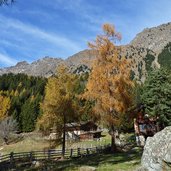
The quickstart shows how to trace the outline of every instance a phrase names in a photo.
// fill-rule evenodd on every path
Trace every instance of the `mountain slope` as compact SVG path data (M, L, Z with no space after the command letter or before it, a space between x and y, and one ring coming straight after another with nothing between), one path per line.
M132 60L133 64L132 69L132 76L137 79L143 81L145 80L146 75L149 70L155 67L160 67L160 65L164 66L165 64L170 66L171 60L170 51L171 43L170 45L171 39L171 23L166 23L168 24L163 24L157 27L150 28L144 29L141 33L137 34L135 38L127 45L119 47L120 52L121 56L126 58ZM24 61L17 64L16 66L0 69L0 75L7 73L25 73L29 75L40 76L48 77L52 75L56 72L56 67L61 64L65 64L70 67L71 71L76 72L84 72L84 70L89 71L89 68L91 68L93 61L96 57L94 52L91 50L84 50L74 55L69 57L65 60L58 58L54 58L46 57L34 62L30 64ZM170 63L168 65L167 61Z
M147 28L142 31L141 33L137 34L135 38L130 42L130 46L131 45L138 47L143 47L149 49L153 51L157 54L159 54L166 45L170 42L171 42L171 22L169 23L160 25L160 26L155 27L151 28Z
M54 74L55 73L57 66L63 63L65 61L59 58L54 58L46 57L29 64L25 61L17 63L15 66L5 68L1 69L0 70L0 75L7 73L13 73L15 74L20 73L24 73L28 75L39 76L48 77Z

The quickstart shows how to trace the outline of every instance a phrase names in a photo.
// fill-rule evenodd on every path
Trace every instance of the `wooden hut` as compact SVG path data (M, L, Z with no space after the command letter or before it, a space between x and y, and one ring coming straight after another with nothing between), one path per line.
M99 139L101 136L101 132L102 132L94 122L90 121L86 122L76 123L67 123L66 126L66 131L67 139L80 140L88 140Z

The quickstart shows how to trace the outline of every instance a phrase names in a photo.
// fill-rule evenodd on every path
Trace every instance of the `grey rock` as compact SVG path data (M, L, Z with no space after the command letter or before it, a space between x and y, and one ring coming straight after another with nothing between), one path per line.
M38 161L33 161L32 164L35 168L39 168L41 165L42 164Z
M136 171L149 171L147 169L143 167L140 167L135 170Z
M79 168L79 171L96 171L96 168L91 166L83 166Z
M167 127L163 130L159 132L152 137L148 137L145 145L141 161L142 166L150 171L163 171L161 170L170 171L171 169L171 126L169 127Z

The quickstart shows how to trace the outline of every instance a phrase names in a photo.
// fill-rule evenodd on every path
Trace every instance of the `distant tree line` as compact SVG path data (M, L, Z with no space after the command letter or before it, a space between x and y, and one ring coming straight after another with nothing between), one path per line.
M47 80L54 79L53 77L48 79L40 77L29 76L24 74L16 74L9 73L11 74L5 74L1 76L0 77L0 121L1 121L8 117L8 116L11 117L16 120L16 121L18 125L18 131L21 132L30 132L34 130L35 130L37 123L38 118L43 114L43 106L41 105L43 102L45 94L45 87L47 83ZM84 99L77 98L77 103L75 97L75 101L81 110L78 111L82 114L80 114L79 119L83 121L86 121L91 119L95 120L95 116L91 116L92 103L89 102ZM74 74L75 84L74 82L73 92L77 95L78 95L84 92L88 78L88 73L86 73L79 76ZM54 83L58 85L58 81ZM53 94L55 95L55 91ZM52 100L54 99L50 99L48 100ZM72 121L74 122L73 118ZM63 77L60 78L63 79Z
M47 80L46 78L28 76L24 74L16 74L18 75L10 74L5 74L1 76L0 77L0 102L1 100L0 108L4 110L0 110L0 116L1 120L7 116L12 116L17 122L19 131L26 132L33 131L35 128L37 119L41 113L40 106L40 104L43 99L44 95L44 91Z

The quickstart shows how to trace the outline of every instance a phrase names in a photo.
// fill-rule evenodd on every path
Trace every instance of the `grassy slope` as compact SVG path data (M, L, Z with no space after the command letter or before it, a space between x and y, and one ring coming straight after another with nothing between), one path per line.
M141 150L139 149L135 149L124 153L108 154L100 154L82 158L63 161L59 161L55 162L52 163L48 162L44 164L44 167L50 167L52 171L54 170L75 171L79 170L80 167L87 166L91 166L95 167L99 171L106 171L110 170L119 171L133 171L140 163L141 154ZM16 143L8 145L9 146L4 146L3 153L17 152L28 151L41 150L44 148L48 147L49 145L48 141L43 140L42 138L37 135L31 135L27 136L22 140ZM77 147L94 146L100 144L109 143L110 141L110 136L107 134L105 134L101 142L92 141L88 141L70 144L69 145L69 149L72 145L72 147ZM26 169L25 167L25 170L33 170L38 171L38 169Z
M1 149L1 147L3 148L0 152L4 154L7 154L11 152L28 152L32 151L43 150L44 148L48 148L50 146L50 142L46 140L42 137L41 138L41 134L36 134L32 133L25 136L21 139L14 143L14 142L7 145L0 146ZM86 141L70 143L68 141L66 144L68 149L73 148L86 148L94 146L104 145L105 144L109 144L110 142L110 136L106 133L104 133L103 136L104 136L101 141ZM61 149L61 146L56 147Z
M48 141L43 139L40 134L30 133L32 134L28 134L19 139L15 142L11 143L8 145L1 145L0 147L3 148L0 152L0 153L5 154L7 154L11 152L27 152L39 150L43 150L43 149L48 147L49 146L49 142Z

